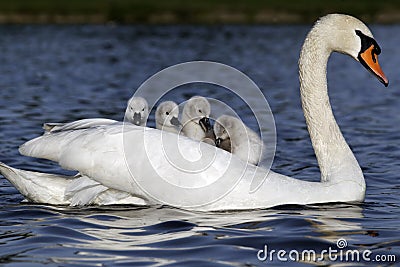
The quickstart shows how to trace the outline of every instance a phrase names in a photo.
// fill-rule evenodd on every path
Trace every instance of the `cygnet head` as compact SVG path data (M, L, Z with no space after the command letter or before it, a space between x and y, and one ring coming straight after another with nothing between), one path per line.
M208 118L209 117L211 112L211 108L210 104L206 98L199 96L194 96L188 100L184 106L183 111L183 116L185 116L188 120L192 120L198 124L200 120L204 118Z
M135 96L130 99L129 99L125 114L125 119L133 124L140 126L145 126L146 124L147 119L149 115L148 103L147 102L144 98Z
M165 130L169 131L178 132L178 130L181 126L182 125L178 118L179 114L179 108L177 104L175 102L171 101L166 101L164 102L163 102L157 107L155 115L156 121L156 128L161 130Z
M388 80L382 70L378 62L378 56L381 52L381 48L375 40L369 28L361 21L351 16L342 14L329 14L319 19L315 24L313 28L308 35L306 39L302 50L300 62L302 62L303 55L312 49L322 49L327 52L327 54L334 51L349 55L359 62L382 82L386 87L388 84ZM304 61L310 60L309 58Z
M212 129L209 118L211 112L211 108L210 104L206 98L199 96L194 96L187 101L184 106L182 114L182 120L183 126L182 131L184 135L195 140L201 141L203 139L207 137L213 136Z

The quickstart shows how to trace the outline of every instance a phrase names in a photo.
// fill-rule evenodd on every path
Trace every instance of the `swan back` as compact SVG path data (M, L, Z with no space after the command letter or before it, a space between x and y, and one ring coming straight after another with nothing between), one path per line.
M147 101L144 98L140 97L133 96L133 97L129 99L126 110L125 115L125 119L133 124L140 126L145 126L149 115L149 110Z
M179 108L177 104L175 102L171 101L167 101L163 102L157 107L155 115L156 123L156 128L162 130L164 130L170 132L179 133L181 125L181 124L178 118L179 114Z

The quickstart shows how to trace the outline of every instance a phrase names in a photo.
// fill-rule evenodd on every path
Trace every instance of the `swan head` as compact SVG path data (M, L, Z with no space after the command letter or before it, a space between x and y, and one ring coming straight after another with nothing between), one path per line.
M182 125L178 118L179 114L179 108L177 104L175 102L171 101L166 101L164 102L163 102L157 107L155 115L156 119L157 128L161 127L181 127Z
M149 114L148 105L147 101L144 98L140 97L135 97L135 96L130 99L129 99L125 114L126 120L127 120L133 124L140 126L144 126L146 123Z
M210 122L208 118L209 118L211 111L211 107L209 102L206 98L199 96L195 96L191 98L190 98L184 106L183 111L183 115L190 120L200 125L203 129L204 130L210 128ZM202 120L202 123L200 123L200 120Z
M358 61L387 87L389 82L382 70L378 62L378 56L381 52L381 48L375 40L369 28L362 22L358 19L348 15L340 14L329 14L319 19L314 26L306 40L306 42L312 39L315 40L325 40L325 42L320 42L316 45L323 46L330 52L334 51L348 55Z

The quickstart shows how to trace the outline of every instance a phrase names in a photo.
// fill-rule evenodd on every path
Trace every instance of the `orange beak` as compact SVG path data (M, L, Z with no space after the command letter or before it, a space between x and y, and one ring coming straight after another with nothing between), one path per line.
M359 59L362 64L370 71L387 87L389 83L389 82L382 70L378 62L378 54L376 51L376 49L373 44L370 47L363 52L359 54Z

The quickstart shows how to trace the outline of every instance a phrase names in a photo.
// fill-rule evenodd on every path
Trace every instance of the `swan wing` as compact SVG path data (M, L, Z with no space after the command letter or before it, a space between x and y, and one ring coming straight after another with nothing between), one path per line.
M102 118L94 118L90 119L84 119L75 121L68 123L44 123L43 125L43 129L47 132L56 132L72 130L85 129L87 128L99 126L112 124L118 122L115 120L108 119Z
M126 173L122 171L125 164L124 161L122 140L123 124L119 123L87 128L83 129L71 130L50 133L31 140L21 146L19 150L21 154L28 156L47 159L58 162L62 167L66 169L79 171L81 175L90 177L94 180L107 187L124 191L131 186L123 179L117 178L126 176ZM98 176L105 179L97 180ZM143 127L133 126L134 129Z
M140 127L132 125L114 124L92 128L46 134L27 142L20 147L20 153L27 156L49 159L58 162L63 168L77 171L84 176L89 177L105 187L129 193L133 196L145 199L151 202L151 199L142 187L151 188L153 193L162 197L174 197L174 189L165 190L165 186L172 184L177 188L188 187L192 188L209 185L223 177L227 180L244 172L246 164L228 153L207 144L191 140L191 139L155 129ZM180 201L190 205L191 200L197 199L188 192Z

